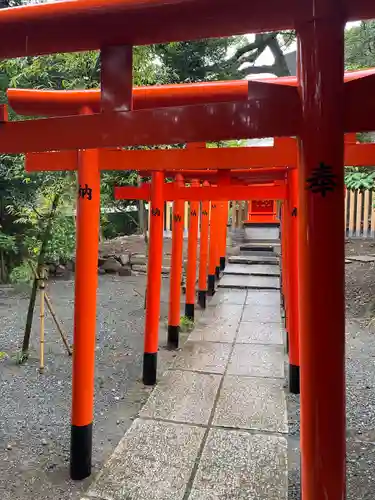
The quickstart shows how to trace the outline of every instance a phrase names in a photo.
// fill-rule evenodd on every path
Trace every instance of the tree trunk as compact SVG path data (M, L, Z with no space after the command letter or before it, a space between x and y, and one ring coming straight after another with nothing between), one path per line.
M0 282L5 283L7 282L7 271L5 261L4 252L2 249L0 252Z
M28 359L28 355L31 331L37 291L38 284L38 280L34 278L33 283L29 304L22 348L20 364ZM47 246L50 236L51 228L54 216L58 206L60 195L56 194L53 201L50 213L48 217L47 224L42 239L42 243L37 263L37 275L40 276L44 262Z

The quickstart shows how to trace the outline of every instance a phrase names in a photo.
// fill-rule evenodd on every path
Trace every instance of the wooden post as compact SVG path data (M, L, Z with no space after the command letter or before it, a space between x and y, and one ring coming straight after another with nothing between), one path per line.
M79 154L78 177L78 185L76 253L75 292L73 350L72 405L71 450L70 475L72 479L79 480L91 475L92 438L94 387L95 342L96 330L96 302L98 275L98 255L99 233L100 199L100 177L98 155L98 150L84 150Z
M163 197L164 177L163 172L157 171L152 174L150 211L151 215L148 260L147 288L146 307L145 330L145 342L143 368L143 381L145 385L152 385L156 384L157 368L158 336L159 330L161 281L162 263L163 237L163 223L164 201Z
M217 243L216 239L217 211L217 203L212 201L211 206L210 215L209 238L209 260L208 265L207 288L207 295L212 296L215 294L215 283L216 261L216 249Z
M227 238L228 216L229 211L228 202L229 201L225 201L223 204L222 225L222 233L220 251L220 270L223 272L226 266L226 258Z
M300 372L299 349L299 305L298 282L298 218L299 214L298 201L298 173L297 169L293 169L288 172L288 199L286 205L289 213L288 236L288 250L287 254L288 264L288 330L289 352L289 391L294 394L299 394L300 390Z
M42 268L40 273L39 280L40 302L40 365L39 372L43 374L44 368L44 356L45 334L45 286L44 273L44 269Z
M299 78L302 118L299 176L299 261L301 399L302 500L343 500L345 496L346 439L345 422L345 313L344 272L344 149L343 144L344 104L344 33L345 19L342 2L337 0L316 0L314 4L314 20L298 26L300 54Z
M207 282L208 260L208 249L209 225L210 201L203 201L201 204L201 217L200 240L200 247L199 270L199 281L198 302L201 308L206 309ZM204 183L203 186L208 185L208 183Z
M196 296L196 279L197 257L198 230L199 216L199 201L192 201L190 204L189 231L188 236L188 257L187 270L186 293L185 316L191 320L194 320L194 315ZM196 181L192 181L192 187L199 187L199 183Z
M179 345L180 319L180 307L181 285L182 271L183 249L184 215L184 202L181 200L175 200L173 203L172 240L172 254L171 265L170 284L169 305L168 328L168 347L172 349L177 349ZM176 178L176 184L183 185L182 177L179 174Z

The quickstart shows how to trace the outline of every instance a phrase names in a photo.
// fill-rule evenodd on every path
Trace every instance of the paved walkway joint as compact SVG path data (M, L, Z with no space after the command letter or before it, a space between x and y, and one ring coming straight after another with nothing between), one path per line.
M229 277L247 280L273 280L274 289L252 289L249 285L240 290L219 289L176 358L173 366L163 376L134 422L87 493L83 500L286 500L288 493L288 469L287 418L284 388L284 358L283 335L280 317L280 295L277 289L278 277L244 275L236 276L235 272ZM242 269L247 263L240 259L238 266ZM253 260L246 265L252 268Z

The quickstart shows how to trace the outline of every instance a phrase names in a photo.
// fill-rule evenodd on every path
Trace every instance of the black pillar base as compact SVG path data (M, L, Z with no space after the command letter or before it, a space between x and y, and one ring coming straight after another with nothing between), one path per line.
M92 423L84 426L71 425L71 437L70 460L70 476L72 480L83 480L91 475L92 447Z
M220 273L220 266L217 266L215 270L215 277L218 281L219 280L221 276Z
M144 385L156 385L157 365L157 352L154 353L144 353L143 366L143 381Z
M192 321L194 321L194 304L190 304L186 303L185 306L185 316Z
M201 308L204 309L206 308L206 297L207 293L204 289L203 291L198 291L198 303Z
M215 275L208 275L207 285L208 283L207 290L207 295L209 296L213 296L215 293Z
M300 394L300 368L299 366L290 364L289 367L289 389L290 393L295 394Z
M180 326L178 326L168 325L167 344L168 348L171 349L177 349L179 346L179 340Z
M223 271L225 269L226 265L226 257L224 256L225 257L220 257L220 270Z

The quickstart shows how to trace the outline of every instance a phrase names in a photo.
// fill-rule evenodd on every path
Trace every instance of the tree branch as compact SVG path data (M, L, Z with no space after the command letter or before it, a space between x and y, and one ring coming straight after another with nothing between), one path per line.
M275 74L278 76L290 76L290 72L286 62L285 57L280 46L277 38L277 34L273 35L269 41L268 45L275 59Z
M251 51L260 50L264 50L269 42L270 38L272 38L272 35L260 34L256 34L255 41L238 48L235 53L228 61L235 60L239 60L242 56Z
M244 68L241 70L239 70L239 73L243 76L261 74L265 73L276 74L277 69L277 65L264 65L260 66L252 66Z

